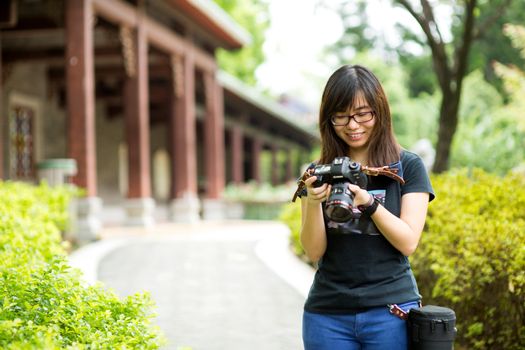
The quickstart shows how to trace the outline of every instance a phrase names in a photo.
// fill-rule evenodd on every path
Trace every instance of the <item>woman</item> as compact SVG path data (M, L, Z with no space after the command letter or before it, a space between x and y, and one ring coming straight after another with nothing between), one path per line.
M334 72L325 86L320 109L321 157L319 164L329 164L337 157L346 156L364 166L377 167L387 165L397 167L404 180L404 186L387 176L369 176L366 190L350 183L349 188L353 195L353 208L359 208L358 217L342 223L329 220L324 209L324 203L330 194L331 186L326 183L318 187L312 186L317 177L312 176L305 180L306 190L301 197L302 214L301 242L308 258L319 265L304 308L303 323L303 340L306 350L328 350L349 349L378 350L407 349L407 322L389 312L389 305L397 305L405 311L418 306L421 298L407 257L416 250L425 221L428 204L435 196L422 161L417 155L401 149L393 133L389 105L381 85L375 75L365 67L346 65Z

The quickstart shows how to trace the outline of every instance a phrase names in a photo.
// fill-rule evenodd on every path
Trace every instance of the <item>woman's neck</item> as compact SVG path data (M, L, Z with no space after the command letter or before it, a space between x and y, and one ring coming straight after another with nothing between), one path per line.
M368 165L368 150L366 149L362 150L351 150L349 153L351 160L359 163L363 165Z

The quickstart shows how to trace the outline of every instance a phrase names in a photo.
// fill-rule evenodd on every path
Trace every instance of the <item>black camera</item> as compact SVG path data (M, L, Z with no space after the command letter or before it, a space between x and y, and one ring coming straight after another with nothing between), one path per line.
M361 188L366 189L367 183L367 176L361 170L361 164L351 161L350 157L336 157L331 164L320 164L314 167L310 175L318 177L313 184L314 187L318 187L326 183L332 185L332 189L326 202L325 207L325 212L330 219L336 222L345 222L353 218L359 217L360 213L353 211L353 201L354 197L353 193L349 190L348 185L350 183L357 185Z

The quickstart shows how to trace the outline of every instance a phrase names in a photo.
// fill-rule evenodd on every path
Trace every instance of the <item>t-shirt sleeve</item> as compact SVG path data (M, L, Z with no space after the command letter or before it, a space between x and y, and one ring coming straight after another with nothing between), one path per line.
M405 155L406 161L403 162L403 177L406 183L401 188L401 195L408 193L420 192L425 193L429 193L429 201L433 200L435 196L428 174L423 162L419 156L414 153L408 152Z

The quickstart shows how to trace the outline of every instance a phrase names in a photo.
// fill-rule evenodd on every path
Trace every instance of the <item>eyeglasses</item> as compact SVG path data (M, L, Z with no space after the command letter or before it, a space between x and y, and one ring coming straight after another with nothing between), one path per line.
M334 126L347 126L352 118L356 123L360 124L365 123L371 121L374 117L376 112L372 111L364 111L362 112L357 113L350 115L334 115L331 117L331 121Z

